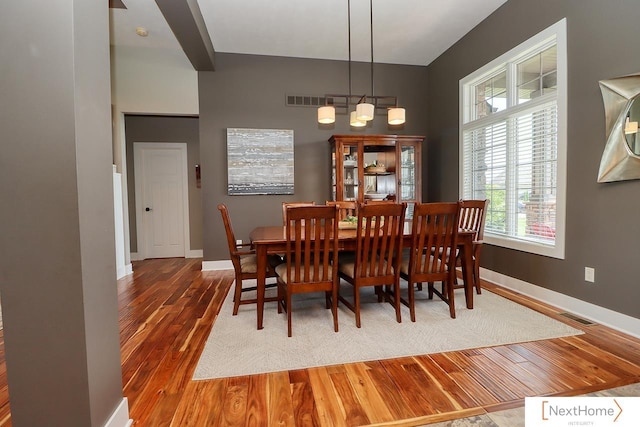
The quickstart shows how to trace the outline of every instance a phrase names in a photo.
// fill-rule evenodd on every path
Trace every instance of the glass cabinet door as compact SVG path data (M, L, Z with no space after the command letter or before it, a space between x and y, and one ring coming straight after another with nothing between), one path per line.
M359 162L361 155L359 151L360 144L348 144L337 140L332 147L332 200L348 200L359 201L359 189L362 179L360 176L361 168Z
M343 200L358 200L359 185L358 164L358 145L345 145L342 146L342 163L343 167L342 172L343 196Z
M402 145L400 151L400 170L399 185L400 201L414 201L417 199L416 194L416 172L415 151L415 147L412 145Z

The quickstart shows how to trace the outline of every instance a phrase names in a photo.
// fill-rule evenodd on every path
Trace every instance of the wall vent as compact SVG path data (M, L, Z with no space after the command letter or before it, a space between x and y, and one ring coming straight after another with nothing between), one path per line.
M285 95L286 106L299 107L317 107L325 105L333 105L333 99L325 97L324 95L320 96L308 95L289 95Z
M561 313L559 313L559 315L577 322L582 324L586 326L590 326L596 324L589 320L582 318L571 313L565 312Z

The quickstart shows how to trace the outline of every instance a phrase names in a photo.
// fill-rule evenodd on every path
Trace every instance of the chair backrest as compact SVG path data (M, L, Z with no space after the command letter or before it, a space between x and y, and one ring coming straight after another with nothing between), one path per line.
M285 255L287 262L287 284L311 284L323 282L333 282L337 277L337 268L332 268L333 265L337 265L338 243L338 217L337 208L330 206L296 206L287 208L286 217L288 221L285 225L287 238Z
M357 216L357 201L326 201L326 206L335 206L338 210L339 220L343 220L350 216L354 217Z
M286 214L288 206L289 207L302 207L315 206L315 202L313 201L309 201L311 202L282 202L282 211L283 225L286 225L287 221Z
M377 277L382 278L381 282L391 284L384 281L399 273L399 256L402 246L404 226L404 217L406 209L406 204L388 203L378 203L374 204L359 204L358 209L358 221L356 251L356 257L354 277L371 279L374 284Z
M410 269L409 273L413 276L413 281L435 281L445 280L448 274L453 274L455 267L461 203L455 202L442 202L440 203L419 203L415 204L412 223L412 239L409 262ZM420 280L420 276L426 279Z
M230 216L226 205L222 204L218 204L217 208L220 211L225 229L230 256L236 270L239 271L240 267L240 261L237 248L236 241L234 233L231 222Z
M476 233L475 238L476 241L480 241L483 239L485 224L486 211L489 201L485 199L486 200L460 200L461 206L459 225L459 228L465 230L472 230Z

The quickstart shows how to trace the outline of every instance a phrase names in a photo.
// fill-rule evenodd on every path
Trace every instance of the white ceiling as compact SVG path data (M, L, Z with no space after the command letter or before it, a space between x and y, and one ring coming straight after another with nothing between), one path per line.
M348 35L347 0L197 0L216 52L343 60L348 60ZM507 0L373 0L374 62L380 63L428 65ZM180 48L154 0L123 0L128 9L112 9L112 45L129 46L168 48ZM351 0L351 28L352 60L367 62L371 61L369 0ZM149 34L145 39L135 35L136 26L148 28Z

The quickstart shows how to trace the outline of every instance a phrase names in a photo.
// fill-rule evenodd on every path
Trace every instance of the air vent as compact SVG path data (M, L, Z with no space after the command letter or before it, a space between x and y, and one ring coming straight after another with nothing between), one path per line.
M571 313L565 312L563 313L559 313L559 315L577 322L582 324L586 326L590 326L596 324L588 320L577 316Z
M286 102L286 106L301 107L317 107L325 105L333 105L333 98L325 98L325 96L301 95L286 95L285 98Z

